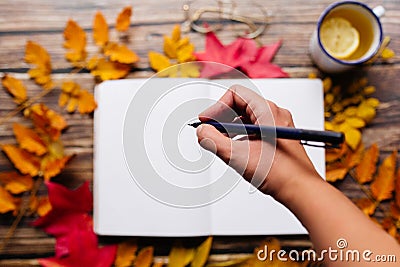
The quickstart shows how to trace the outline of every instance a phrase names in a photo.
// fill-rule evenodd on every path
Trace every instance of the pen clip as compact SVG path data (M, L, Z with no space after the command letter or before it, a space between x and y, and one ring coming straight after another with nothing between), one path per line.
M302 145L306 145L311 147L326 148L324 149L335 148L340 148L340 144L335 144L325 143L324 145L320 145L307 142L308 141L301 140L300 143Z

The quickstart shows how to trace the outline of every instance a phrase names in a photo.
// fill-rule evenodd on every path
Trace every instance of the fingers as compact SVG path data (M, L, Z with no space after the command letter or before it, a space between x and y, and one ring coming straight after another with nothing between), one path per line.
M203 148L209 151L215 153L219 157L226 163L228 163L231 157L232 147L232 140L228 137L218 131L217 129L210 125L202 125L197 128L198 142Z

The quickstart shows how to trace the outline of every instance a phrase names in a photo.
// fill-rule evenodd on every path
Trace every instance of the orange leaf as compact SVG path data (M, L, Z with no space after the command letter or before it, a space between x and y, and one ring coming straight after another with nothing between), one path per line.
M13 194L19 194L27 191L32 189L33 185L33 180L31 176L29 175L22 175L17 172L13 171L9 171L11 172L4 172L0 173L0 181L3 185L6 190Z
M371 185L370 189L373 197L378 201L389 199L392 197L392 193L394 189L395 185L395 174L397 155L397 149L391 155L384 159L383 163L379 167L377 176L374 181Z
M363 212L365 214L369 216L373 214L374 213L376 208L376 204L368 198L360 198L362 199L358 199L355 203Z
M27 97L26 88L22 82L22 81L11 76L7 74L2 77L2 84L3 86L7 91L9 93L14 97L14 101L18 104L20 104L26 101Z
M361 142L355 151L349 151L346 156L345 161L348 168L352 168L358 165L361 161L362 156L364 152L364 144L362 143Z
M395 237L397 233L397 228L393 221L390 217L386 217L382 220L381 224L384 230L388 232L392 237Z
M14 165L21 173L25 174L29 174L34 177L34 176L38 175L40 168L40 164L39 159L35 156L24 150L13 145L3 145L2 148L5 153Z
M153 261L153 254L154 248L150 246L149 246L140 250L138 254L134 263L134 266L137 267L150 267Z
M74 155L67 155L69 156L65 156L59 159L56 159L49 161L46 162L42 171L43 171L43 173L45 181L48 181L53 177L59 174L64 168L66 164L73 156Z
M46 105L42 104L36 104L27 109L24 110L24 115L32 119L33 123L38 130L39 131L50 136L52 140L57 140L60 135L62 130L67 127L67 123L61 115L50 109Z
M97 105L96 101L95 100L93 94L92 94L85 90L81 90L78 100L78 111L82 114L86 113L90 113L94 111L96 109Z
M48 197L49 196L42 196L38 198L37 213L41 217L47 214L52 208L50 201Z
M339 159L347 153L349 149L346 143L345 143L339 148L332 148L326 149L325 158L326 162L331 162L335 161Z
M95 15L93 23L93 38L95 41L96 45L101 46L102 46L106 45L109 40L108 26L105 18L102 13L99 10Z
M67 105L67 112L73 112L77 109L81 114L93 112L97 105L95 101L94 96L86 90L81 89L80 85L72 81L67 81L62 84L62 89L63 93L59 96L59 105L62 107Z
M127 6L119 13L117 18L116 21L116 26L115 26L117 30L118 31L122 32L128 30L128 29L130 25L130 20L132 13L132 8L131 6Z
M396 177L395 188L395 202L398 208L399 207L400 209L400 169L398 169Z
M128 65L117 62L108 61L108 60L102 58L97 61L97 63L94 69L91 70L91 74L94 76L98 76L102 80L118 79L121 78L125 77L130 71L131 67Z
M31 69L27 72L31 78L34 79L37 84L42 85L46 89L50 89L54 86L51 80L51 59L48 53L43 47L36 43L31 41L26 42L25 58L25 62L35 64L36 68Z
M156 52L150 51L148 54L149 59L151 68L152 68L157 71L161 71L171 66L171 64L168 58L165 56L161 54Z
M68 20L67 25L64 31L64 37L65 41L64 43L64 47L69 49L65 56L66 59L72 62L84 61L86 57L86 53L85 49L86 43L86 34L82 28L73 20Z
M125 242L118 244L118 248L116 258L114 263L116 267L126 267L131 266L134 259L135 259L135 255L137 250L137 246L136 242L131 242L127 241L129 242Z
M360 163L356 168L355 171L355 176L354 178L361 184L363 184L371 181L376 170L376 165L379 155L379 150L377 144L373 143L371 146L364 154Z
M17 208L16 201L15 203L15 198L7 191L2 187L0 185L0 213L5 213L11 211L15 211Z
M347 167L343 167L341 168L329 170L326 173L326 181L331 182L335 182L335 181L344 179L348 171L348 169Z
M20 147L32 153L34 153L39 156L44 155L47 151L46 145L44 142L40 137L35 131L17 123L14 123L13 128L14 134Z
M110 43L110 44L106 46L104 53L106 56L110 56L111 61L116 61L121 63L130 64L137 62L139 59L135 52L131 51L128 47L124 45L120 45L116 43Z

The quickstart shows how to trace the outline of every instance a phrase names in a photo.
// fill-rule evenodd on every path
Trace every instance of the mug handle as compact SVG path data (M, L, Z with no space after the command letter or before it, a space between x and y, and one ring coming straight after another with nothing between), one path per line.
M382 6L376 6L376 7L372 9L373 13L379 18L381 18L385 13L385 8Z

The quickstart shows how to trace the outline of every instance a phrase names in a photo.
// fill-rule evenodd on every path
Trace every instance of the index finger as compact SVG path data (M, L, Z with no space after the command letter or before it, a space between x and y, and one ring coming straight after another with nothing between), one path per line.
M221 122L231 122L237 117L241 116L255 124L270 124L272 120L272 116L267 103L265 99L252 90L240 85L232 85L225 93L219 100L219 101L199 114L199 119L203 122L211 120L215 120Z

